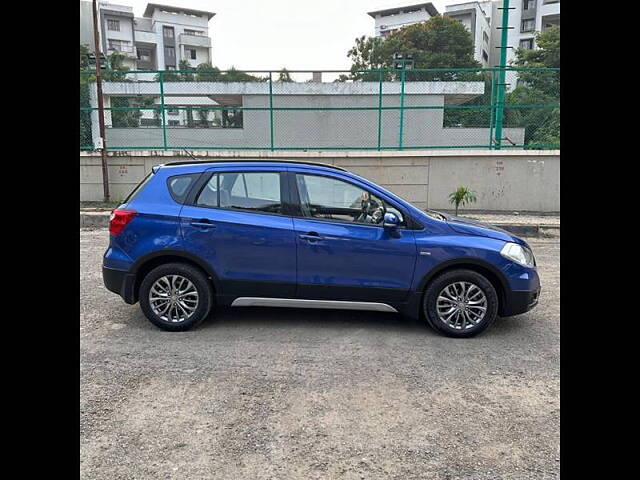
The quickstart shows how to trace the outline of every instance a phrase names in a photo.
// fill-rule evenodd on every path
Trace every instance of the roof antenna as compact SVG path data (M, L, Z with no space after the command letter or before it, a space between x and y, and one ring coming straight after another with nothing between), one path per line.
M191 153L188 150L184 149L184 152L191 157L194 161L198 161L196 157Z

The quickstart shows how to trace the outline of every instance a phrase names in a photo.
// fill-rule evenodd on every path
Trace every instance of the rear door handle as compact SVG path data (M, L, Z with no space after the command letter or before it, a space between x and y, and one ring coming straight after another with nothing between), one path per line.
M191 224L192 226L200 228L217 228L214 224L207 220L201 220L197 221L192 221Z

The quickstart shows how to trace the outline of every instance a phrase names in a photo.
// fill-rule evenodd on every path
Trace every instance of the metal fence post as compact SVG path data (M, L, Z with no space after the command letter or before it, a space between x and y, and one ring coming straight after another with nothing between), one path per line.
M270 150L274 152L274 134L273 111L273 89L272 72L269 72L269 102L270 124Z
M499 71L499 75L497 89L497 97L496 101L497 105L496 114L496 126L495 130L496 144L495 148L500 150L503 135L504 105L506 81L506 58L508 34L509 6L509 0L503 0L502 13L501 38Z
M380 151L381 149L381 138L382 126L381 122L382 116L382 97L383 77L382 68L379 72L379 91L378 114L378 121L377 144L377 150Z
M161 103L162 121L163 143L163 150L167 151L167 145L166 122L166 115L165 104L164 93L163 76L164 72L160 70L159 75L160 87Z
M400 104L400 111L399 134L399 150L403 150L403 134L404 112L404 101L405 79L405 71L404 64L401 73L401 81Z
M491 70L491 85L490 108L490 113L489 136L489 150L493 149L494 142L493 141L493 137L495 114L495 106L496 74L495 70Z

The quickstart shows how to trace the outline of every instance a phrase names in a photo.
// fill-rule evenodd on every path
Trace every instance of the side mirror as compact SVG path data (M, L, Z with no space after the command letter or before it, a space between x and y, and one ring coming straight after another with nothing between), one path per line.
M386 212L384 216L383 221L383 226L384 228L393 229L397 228L400 223L400 220L396 214L390 212Z

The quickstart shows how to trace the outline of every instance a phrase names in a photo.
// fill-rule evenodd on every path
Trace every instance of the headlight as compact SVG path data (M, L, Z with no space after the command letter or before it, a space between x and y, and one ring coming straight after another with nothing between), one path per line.
M507 242L501 250L501 254L505 257L527 267L535 267L535 260L532 251L528 248L515 243Z

